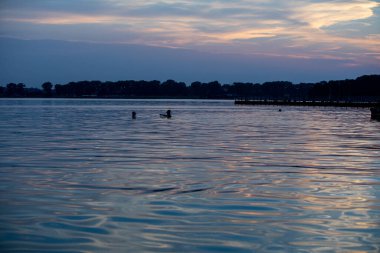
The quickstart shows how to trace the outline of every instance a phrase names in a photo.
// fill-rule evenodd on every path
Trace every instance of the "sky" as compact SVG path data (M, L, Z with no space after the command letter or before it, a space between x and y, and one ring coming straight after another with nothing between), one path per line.
M285 0L146 0L142 1L120 0L0 0L0 65L0 85L12 81L34 85L49 78L53 82L79 81L77 79L124 79L152 79L163 80L171 78L186 82L219 80L223 82L244 81L258 82L278 80L286 80L296 82L310 82L332 79L354 78L362 74L380 74L380 1L364 0L333 1L329 0ZM65 57L65 53L71 57L69 62ZM114 64L110 55L116 56ZM135 59L122 61L121 56L125 59ZM136 56L136 47L140 53Z

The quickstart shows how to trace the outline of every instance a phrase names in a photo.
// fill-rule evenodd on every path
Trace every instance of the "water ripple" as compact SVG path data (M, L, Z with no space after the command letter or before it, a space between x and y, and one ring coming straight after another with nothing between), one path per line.
M237 107L230 101L132 100L0 100L0 248L6 252L207 252L379 252L380 188L380 122L369 121L369 110L354 108L320 108L288 107L278 114L278 108L269 106ZM171 120L162 119L157 116L169 108L174 112ZM138 120L130 120L131 111L138 111Z

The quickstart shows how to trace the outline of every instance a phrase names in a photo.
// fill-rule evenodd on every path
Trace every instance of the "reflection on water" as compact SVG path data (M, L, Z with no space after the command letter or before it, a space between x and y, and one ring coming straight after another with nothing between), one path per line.
M0 100L0 247L6 251L69 252L101 251L132 252L250 252L254 251L271 252L379 252L380 221L380 122L370 120L369 110L360 109L332 108L284 107L280 113L276 107L266 106L249 107L234 106L232 101L130 100ZM163 119L158 116L168 109L172 110L173 119ZM131 119L131 111L137 111L137 120Z

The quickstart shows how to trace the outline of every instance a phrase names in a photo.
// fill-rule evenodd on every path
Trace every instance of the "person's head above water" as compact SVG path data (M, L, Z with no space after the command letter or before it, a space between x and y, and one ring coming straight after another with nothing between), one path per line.
M167 110L166 113L167 114L160 114L160 117L163 118L171 118L171 110Z

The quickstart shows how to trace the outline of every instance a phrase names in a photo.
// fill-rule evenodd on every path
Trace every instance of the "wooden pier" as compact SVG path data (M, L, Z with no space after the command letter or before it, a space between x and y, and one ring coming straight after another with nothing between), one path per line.
M373 107L380 106L380 102L362 102L340 101L305 101L283 100L252 100L240 99L236 99L235 101L235 105L264 105L287 106L311 106L328 107L326 106L333 107L347 107L368 108Z

